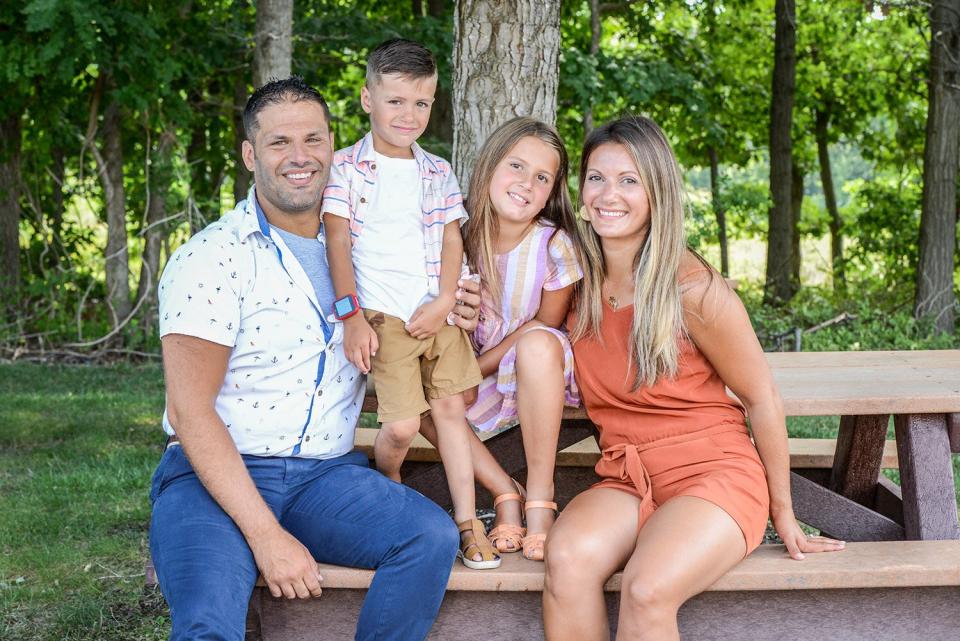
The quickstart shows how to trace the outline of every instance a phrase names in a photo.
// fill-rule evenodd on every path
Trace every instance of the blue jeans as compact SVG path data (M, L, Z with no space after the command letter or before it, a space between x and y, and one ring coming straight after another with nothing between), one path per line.
M329 460L243 456L246 466L258 490L283 527L305 545L319 562L377 570L358 617L356 640L424 640L437 614L458 546L458 532L450 517L438 506L416 492L371 470L363 453L355 452ZM149 545L161 588L170 608L172 623L171 641L193 640L243 641L247 606L258 575L253 555L238 527L205 490L179 445L167 449L153 477L151 492L153 507Z

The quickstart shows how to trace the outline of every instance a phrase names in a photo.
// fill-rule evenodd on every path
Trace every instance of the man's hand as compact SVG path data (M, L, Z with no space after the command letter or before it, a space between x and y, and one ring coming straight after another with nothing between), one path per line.
M344 321L344 349L347 359L365 374L369 373L371 368L371 358L379 349L377 335L360 312Z
M278 598L282 596L288 599L320 597L322 592L321 583L323 579L318 570L318 566L305 546L282 528L278 528L261 540L249 541L256 563L271 594Z
M436 335L455 306L456 299L452 297L446 299L441 297L419 307L414 313L405 327L409 334L413 337L421 340Z
M477 279L461 278L458 282L458 289L456 293L457 303L454 307L452 313L448 315L447 321L463 329L469 333L474 331L478 324L480 301L480 284Z

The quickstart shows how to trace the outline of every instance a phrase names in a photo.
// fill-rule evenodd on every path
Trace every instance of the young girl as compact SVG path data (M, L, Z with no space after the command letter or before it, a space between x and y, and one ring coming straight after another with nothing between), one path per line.
M593 130L585 142L580 169L581 218L589 222L582 233L588 257L571 324L579 383L587 413L600 430L602 455L596 470L602 481L571 500L551 533L548 549L543 613L547 640L608 641L609 631L603 585L616 570L623 569L617 639L679 641L677 611L687 599L707 588L761 543L769 515L792 557L800 560L804 553L842 549L844 543L823 537L805 537L794 517L791 502L787 437L779 394L743 305L718 274L686 246L683 231L683 184L679 168L662 130L647 118L624 118ZM748 437L747 416L756 445ZM727 396L728 387L740 401Z
M582 276L573 211L567 188L567 152L554 128L526 116L506 122L489 137L479 154L470 183L465 247L471 270L481 275L482 295L479 324L472 337L483 379L466 417L480 431L491 431L520 423L528 467L527 494L499 466L479 440L473 439L473 459L478 480L493 493L498 511L497 525L489 533L491 542L502 552L522 551L528 559L543 560L544 540L556 513L553 478L557 439L564 405L578 405L571 349L565 333L558 329L566 316L574 285ZM526 531L522 526L523 512L527 520Z

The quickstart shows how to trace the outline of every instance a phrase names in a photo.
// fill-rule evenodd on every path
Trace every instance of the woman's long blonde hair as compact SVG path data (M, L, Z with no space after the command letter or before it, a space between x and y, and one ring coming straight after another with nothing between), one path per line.
M569 161L566 149L557 132L552 126L530 117L517 117L498 127L485 141L478 155L470 181L466 208L470 216L465 228L465 251L471 272L481 274L485 294L494 301L493 309L499 309L502 286L496 263L495 242L499 233L498 217L490 198L490 183L494 172L501 161L520 140L528 136L537 138L553 148L559 154L559 164L551 194L536 220L546 220L554 227L567 233L573 241L578 259L583 260L583 253L567 185Z
M630 348L630 357L637 369L632 389L653 384L661 375L676 376L679 357L678 338L685 332L678 271L687 246L683 224L684 211L683 184L680 169L667 139L655 122L646 117L624 117L593 130L586 139L580 164L579 187L582 194L590 157L603 144L621 144L634 161L649 202L650 220L647 234L634 260L633 266L635 287ZM587 221L581 223L581 234L586 253L585 276L579 284L576 297L577 321L572 333L573 341L589 336L600 339L600 324L603 313L601 288L607 271L599 237Z

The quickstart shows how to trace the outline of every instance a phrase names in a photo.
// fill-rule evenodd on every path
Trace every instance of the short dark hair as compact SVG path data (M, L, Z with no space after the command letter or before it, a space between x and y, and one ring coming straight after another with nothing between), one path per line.
M431 77L437 73L437 66L434 56L425 46L415 41L399 38L395 38L386 41L377 46L368 56L366 74L366 83L369 88L374 82L380 82L380 76L387 74L396 74L413 79L418 79Z
M259 113L269 105L278 104L288 101L297 102L304 100L315 102L321 106L329 128L332 126L330 110L324 98L316 89L309 85L299 76L292 76L285 79L274 79L259 88L251 95L246 104L243 115L243 122L245 137L252 144L259 125L257 118Z

